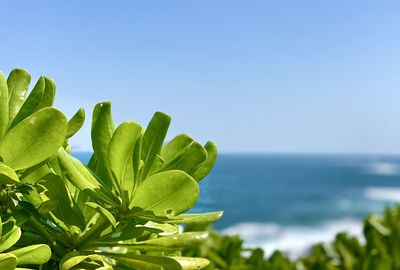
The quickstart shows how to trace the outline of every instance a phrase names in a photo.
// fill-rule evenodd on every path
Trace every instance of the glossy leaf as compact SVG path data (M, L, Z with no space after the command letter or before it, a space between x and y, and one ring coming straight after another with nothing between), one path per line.
M175 137L170 141L162 148L161 155L164 161L169 161L173 159L174 159L174 157L178 155L180 151L181 151L194 142L194 140L189 136L185 134L180 134Z
M141 174L141 178L142 180L146 178L152 167L154 161L161 150L163 145L171 119L169 116L160 112L156 112L147 127L143 136L142 146L141 157L144 163Z
M40 164L30 168L24 171L21 177L21 183L28 184L34 184L38 182L39 180L43 179L45 175L51 174L55 174L54 170L49 166L50 165L46 163L44 164Z
M181 170L191 175L192 175L197 167L201 164L206 161L207 157L207 153L205 149L198 143L194 141L180 149L173 149L176 150L175 155L171 156L169 160L165 157L163 157L165 162L162 167L160 171L175 170Z
M0 164L0 185L13 184L19 184L19 178L15 171L11 168L3 164Z
M36 111L38 110L38 107L42 99L44 93L45 85L45 78L42 76L37 82L33 89L23 104L21 108L13 120L9 127L10 129L24 119L28 117Z
M113 215L106 209L95 203L91 202L87 202L86 205L92 208L97 212L105 219L114 227L116 227L117 222Z
M0 72L0 139L5 133L7 129L9 120L9 107L8 103L9 103L7 83L5 78L2 72Z
M207 259L201 258L181 257L171 257L175 260L181 265L182 269L183 270L204 269L209 263L209 262Z
M100 185L96 179L86 167L77 159L69 155L64 149L60 149L58 153L58 159L61 167L67 175L68 180L70 180L77 188L81 190L90 189L99 189Z
M130 268L127 269L132 269L155 270L182 270L180 264L175 260L171 258L158 256L152 256L140 255L142 256L134 255L111 255L118 263Z
M8 220L8 221L2 224L1 236L0 241L0 252L2 252L12 247L19 239L21 235L21 230L19 227L15 226L15 222L10 220Z
M17 264L17 260L16 256L10 253L3 253L5 254L0 254L0 269L5 270L12 270L16 269Z
M206 161L202 163L199 167L197 167L193 174L193 178L198 182L199 182L208 175L214 166L216 162L217 156L217 149L216 145L212 142L207 142L205 146L204 147L207 152L207 157Z
M75 186L80 190L85 191L89 193L96 198L100 199L101 201L111 203L109 204L118 203L118 199L113 194L102 187L101 185L88 169L77 159L68 155L64 149L60 149L58 154L58 158L60 165L65 172L68 180Z
M112 185L118 191L118 187L116 184L111 178L112 175L108 163L108 149L110 141L114 132L114 125L111 112L111 102L104 102L96 105L93 112L92 123L91 135L92 141L92 145L97 162L96 168L95 172L101 180L104 185L110 189Z
M199 189L197 184L189 175L182 171L173 170L152 175L137 188L131 203L130 207L135 215L144 213L149 211L159 216L170 216L177 215L193 207L197 200L199 193Z
M178 233L178 227L167 223L158 223L150 221L143 225L137 225L136 227L140 228L141 227L143 228L157 230L161 232L156 233L161 236L173 235Z
M52 108L43 108L22 121L7 133L0 141L0 156L4 163L16 170L25 169L40 163L41 162L56 154L64 141L66 132L67 124L64 114L57 110Z
M104 267L108 265L105 261L103 257L103 256L96 254L87 254L76 252L70 252L61 260L59 269L61 270L84 269L110 269L108 268L101 268L99 267ZM95 263L94 267L87 268L83 268L80 264L86 262L84 261Z
M14 118L17 114L23 104L25 100L26 93L28 89L30 82L31 78L29 74L25 70L21 69L15 69L11 71L11 72L7 80L8 91L9 103L9 123L11 123Z
M135 185L135 174L133 157L137 143L142 134L142 127L134 122L124 122L115 131L109 145L108 155L109 165L113 175L118 184L121 189L122 194L121 195L124 201L128 202L127 195L131 193Z
M85 116L85 112L83 108L80 108L68 122L68 125L66 137L67 139L71 137L77 132L78 132L83 125L84 124Z
M193 224L202 223L202 224L206 223L210 223L214 222L218 220L222 217L223 213L222 211L218 211L214 212L197 214L183 214L176 216L169 221L170 223L177 224Z
M46 263L50 258L51 256L51 250L47 245L41 244L36 244L38 245L33 245L18 249L11 251L10 253L14 255L18 258L18 265L32 264L36 264L38 265Z
M185 248L195 247L204 242L208 236L208 232L186 232L183 233L156 238L138 242L130 240L115 242L103 242L99 241L97 244L101 246L104 244L111 246L115 246L128 247L132 249L144 250L151 251L156 251L179 250Z
M182 248L195 246L203 242L208 236L208 232L186 232L175 235L173 235L157 238L151 239L144 241L138 242L137 245L144 246L152 246L158 248L156 249L163 248L182 249Z
M54 82L51 78L47 77L43 77L45 78L45 87L43 95L41 100L37 107L37 110L47 107L51 107L53 105L55 97L56 89L55 83Z

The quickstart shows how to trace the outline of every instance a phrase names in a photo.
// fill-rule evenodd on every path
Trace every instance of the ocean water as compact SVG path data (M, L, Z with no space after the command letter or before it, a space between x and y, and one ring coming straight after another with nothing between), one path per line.
M267 255L276 249L282 250L294 258L306 252L313 243L331 241L337 232L345 231L362 238L362 221L369 212L381 212L387 206L391 206L400 201L400 156L342 155L249 155L220 154L215 167L211 174L200 183L201 193L198 203L192 212L202 212L224 210L224 217L214 225L225 234L238 234L244 238L248 247L263 247ZM85 163L89 159L90 153L75 153L75 155Z

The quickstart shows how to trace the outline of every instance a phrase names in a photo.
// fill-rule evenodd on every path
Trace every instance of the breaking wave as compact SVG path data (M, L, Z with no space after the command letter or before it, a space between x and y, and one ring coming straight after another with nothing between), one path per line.
M284 252L290 257L295 258L307 253L312 245L321 242L328 242L332 241L337 233L345 231L351 235L359 237L362 241L362 221L351 218L337 220L323 223L318 226L307 227L303 226L281 226L271 223L240 223L223 230L223 234L234 235L238 235L242 237L248 247L261 247L265 252L265 256L270 256L276 249Z

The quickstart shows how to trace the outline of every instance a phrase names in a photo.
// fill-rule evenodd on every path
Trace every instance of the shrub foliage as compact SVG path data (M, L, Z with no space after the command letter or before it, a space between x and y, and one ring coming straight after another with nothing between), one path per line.
M91 134L94 153L87 166L71 155L68 141L83 125L85 114L82 108L68 121L63 113L52 107L55 95L55 83L47 77L40 77L28 96L27 91L31 80L30 75L22 69L14 69L6 79L0 72L0 216L2 222L0 228L0 269L14 269L22 266L26 269L181 269L200 269L208 264L208 259L184 256L181 251L195 246L208 237L208 232L182 232L179 225L214 221L220 218L222 212L202 214L184 214L195 205L199 195L199 183L209 172L215 163L217 151L214 143L210 142L203 146L185 134L178 135L165 145L164 142L170 122L170 116L156 112L146 128L132 121L124 122L115 128L111 113L111 106L109 102L98 103L94 109Z
M211 230L208 239L199 246L190 250L185 252L185 255L206 257L211 263L204 269L211 270L217 269L226 270L251 270L255 269L260 270L395 270L400 269L400 207L387 208L383 215L372 214L364 220L364 239L360 241L358 238L349 235L345 233L339 233L332 243L317 244L312 247L307 254L292 261L280 251L276 251L267 259L264 258L264 252L260 249L251 249L243 247L243 241L236 236L223 236L218 233ZM192 226L191 230L206 230L211 228L208 224Z

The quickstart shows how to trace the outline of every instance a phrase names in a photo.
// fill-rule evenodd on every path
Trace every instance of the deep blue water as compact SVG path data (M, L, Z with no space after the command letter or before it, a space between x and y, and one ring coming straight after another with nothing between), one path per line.
M386 205L391 205L400 200L400 156L334 155L245 155L221 154L213 171L201 184L201 196L194 212L225 210L224 216L215 226L229 233L238 233L255 245L263 245L266 249L273 248L264 242L276 242L274 247L285 248L285 237L297 232L302 235L307 235L306 228L319 228L322 240L326 234L333 233L337 230L355 230L357 235L358 224L370 211L381 212ZM87 161L90 153L76 153L75 155L83 161ZM300 244L299 250L304 243Z

